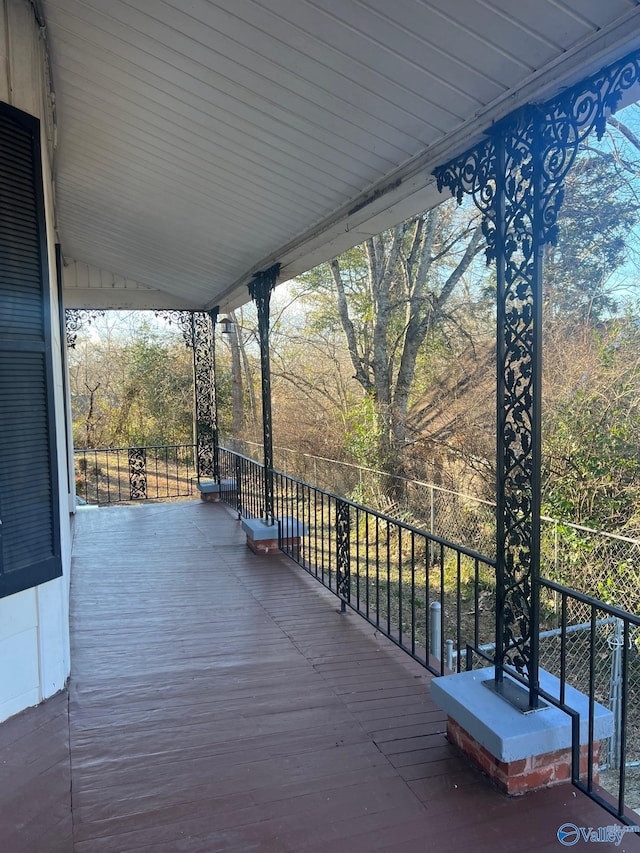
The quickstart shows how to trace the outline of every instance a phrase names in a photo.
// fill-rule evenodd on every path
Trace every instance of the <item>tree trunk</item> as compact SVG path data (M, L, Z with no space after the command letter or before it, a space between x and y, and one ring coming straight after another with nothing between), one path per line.
M229 341L231 353L232 375L231 389L232 405L232 438L237 439L241 437L244 425L244 401L242 367L236 318L232 315L229 316L232 321L230 328Z

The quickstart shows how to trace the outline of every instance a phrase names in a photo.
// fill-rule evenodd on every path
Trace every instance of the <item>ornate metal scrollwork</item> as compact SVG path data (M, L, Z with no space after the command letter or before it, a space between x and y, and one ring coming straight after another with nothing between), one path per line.
M102 317L106 314L106 310L100 309L66 309L65 314L66 338L67 348L74 349L77 342L77 338L79 333L83 327L91 325L98 317Z
M500 496L498 514L498 549L502 583L498 585L497 610L499 615L498 640L502 654L497 661L512 664L519 673L526 673L537 684L537 603L532 584L539 565L540 450L542 262L541 252L542 236L538 217L539 201L537 181L540 163L535 126L527 110L521 112L497 142L500 148L497 160L502 166L496 182L502 197L496 206L494 253L500 267L497 297L498 337L498 491Z
M497 597L496 677L505 662L529 677L530 685L537 687L537 647L539 626L536 581L539 565L542 247L557 240L557 218L563 199L563 183L577 155L579 144L594 130L601 138L608 114L615 109L624 93L640 82L640 51L635 52L543 105L523 107L491 130L488 140L435 171L440 191L446 186L460 203L465 195L470 195L483 215L483 229L487 242L487 261L497 262L498 302Z
M182 333L185 346L191 350L194 346L194 335L193 316L194 312L181 310L156 310L154 313L156 317L162 319L170 325L176 325Z
M249 292L257 307L260 344L262 392L264 466L264 481L265 485L264 504L265 519L273 519L274 514L273 467L273 449L270 370L269 337L269 311L271 290L276 286L280 265L276 264L270 268L256 275L249 285Z
M215 416L213 350L213 331L212 318L205 312L193 312L193 352L195 403L195 419L197 454L197 469L199 478L216 476L215 465Z
M129 477L130 485L130 500L147 499L146 455L146 448L141 448L131 447L128 452Z
M171 325L176 325L182 333L185 346L193 351L195 418L195 439L197 451L197 468L198 478L207 477L219 479L218 448L218 433L215 368L215 325L218 309L208 312L202 312L171 310L159 310L154 313Z
M487 248L486 253L488 262L494 255L495 247L496 150L493 138L488 138L464 154L435 171L439 192L447 187L460 205L466 195L470 195L479 211L483 214L482 229Z
M336 498L336 587L338 595L346 601L350 601L351 584L350 575L350 507L348 503Z
M219 311L218 306L209 312L211 327L211 384L212 418L213 460L213 476L216 481L220 482L219 433L218 406L216 365L216 327Z
M542 198L541 219L545 242L555 244L557 237L557 216L563 200L563 183L577 155L579 145L594 131L600 140L605 133L607 117L615 111L624 95L640 83L640 50L635 52L605 68L579 85L569 89L556 98L541 106L538 111L538 128L542 150L541 177L541 194Z

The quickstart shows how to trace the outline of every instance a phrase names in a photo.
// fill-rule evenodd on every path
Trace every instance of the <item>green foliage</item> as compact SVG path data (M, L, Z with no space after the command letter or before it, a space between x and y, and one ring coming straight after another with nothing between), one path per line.
M640 538L640 450L638 440L640 433L640 328L636 320L629 318L600 324L597 330L585 325L582 329L564 329L565 351L556 351L557 375L563 379L548 402L543 424L543 513L548 516L610 533ZM544 537L542 545L543 571L548 576L634 612L640 607L637 545L624 539L608 539L562 522Z
M582 151L566 181L564 201L558 218L559 234L558 245L547 250L545 261L545 297L548 318L561 317L565 322L570 316L575 322L596 321L618 311L619 306L611 286L614 273L627 262L630 250L629 237L640 218L640 207L636 195L629 191L629 176L619 168L616 160L609 153L605 142L597 150L589 149Z
M75 447L111 447L135 445L158 445L191 443L193 439L193 399L192 354L184 345L181 335L174 330L166 331L143 317L133 319L128 317L92 332L92 340L81 341L71 353L69 363Z
M545 495L551 511L564 518L573 518L586 525L614 529L623 529L633 516L640 493L640 459L637 452L637 437L640 432L640 418L637 411L629 411L625 404L630 392L638 390L615 384L612 390L618 399L606 408L598 394L587 391L577 392L573 400L556 413L555 430L546 445L563 467L563 478L553 478Z
M148 324L143 324L130 344L126 345L124 356L126 378L123 388L122 412L127 414L126 421L117 423L116 431L127 437L127 442L136 445L159 445L173 443L189 443L192 432L192 377L190 360L180 340L168 345L157 330L152 330Z
M545 421L545 447L547 462L544 495L545 513L599 529L621 532L637 530L639 523L638 508L640 504L640 454L637 449L640 432L640 373L638 369L638 347L640 343L640 332L634 323L608 324L602 331L592 331L582 350L583 364L587 369L579 382L547 415Z

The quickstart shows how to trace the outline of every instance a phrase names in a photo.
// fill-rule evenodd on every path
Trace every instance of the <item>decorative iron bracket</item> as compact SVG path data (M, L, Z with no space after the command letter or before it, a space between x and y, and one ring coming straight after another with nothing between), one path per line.
M106 314L106 310L100 309L66 309L65 314L66 340L68 349L74 349L76 345L79 332L86 326L90 326L98 317L102 317Z
M154 313L156 317L164 320L170 325L174 325L178 327L182 334L185 346L191 350L194 346L193 311L183 310L156 310Z

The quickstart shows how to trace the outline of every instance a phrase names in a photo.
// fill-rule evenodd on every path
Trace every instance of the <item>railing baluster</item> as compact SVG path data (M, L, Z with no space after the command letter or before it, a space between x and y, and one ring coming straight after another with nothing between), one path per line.
M431 651L429 644L429 612L431 592L430 575L430 570L432 563L432 553L433 543L431 538L427 538L425 544L424 567L425 565L425 593L423 605L424 609L425 639L425 656L428 663Z
M415 655L416 637L416 618L415 595L415 534L412 530L411 535L411 649L412 655Z
M322 551L321 560L321 575L322 583L325 584L325 535L326 537L325 528L325 494L322 492L321 499L321 547Z
M110 491L110 469L109 467L110 451L107 450L106 455L106 465L107 487L107 500L108 504L111 500Z
M355 510L356 524L356 580L356 601L358 612L360 609L360 534L360 511L357 506Z
M118 501L122 501L122 469L120 455L120 448L117 451L117 456L116 463L117 461L118 481Z
M479 561L476 557L474 560L474 644L476 647L480 645L479 636Z
M456 648L460 650L462 643L461 620L462 613L461 586L461 555L459 551L456 554Z
M625 812L625 805L627 738L627 704L629 699L628 688L628 651L630 646L629 623L625 620L623 624L623 639L621 668L622 672L621 699L619 720L615 721L616 726L619 722L620 730L619 742L620 746L618 803L617 816L622 817Z
M333 541L333 532L335 529L335 507L333 513L333 524L332 521L332 505L334 500L332 496L328 496L328 522L329 526L327 547L328 565L328 585L331 590L332 588L332 556L334 552Z
M440 617L443 623L445 618L445 572L444 549L444 544L440 542L439 551L440 577ZM440 662L440 672L444 675L444 630L440 630L440 648L438 651L438 658Z
M313 490L314 505L313 510L313 555L312 564L314 567L314 572L316 579L318 576L318 530L317 507L318 492L316 487Z
M387 518L386 523L386 582L387 580L386 593L387 635L391 635L391 613L390 582L391 557L390 528L390 522Z
M380 558L379 549L379 543L380 539L379 534L379 523L380 519L378 515L374 516L376 520L375 524L376 528L375 539L375 576L376 598L376 626L380 627L380 600L379 577Z
M587 779L588 792L593 791L593 768L594 746L594 725L595 703L595 658L596 636L596 609L594 605L591 605L590 645L589 666L589 700L588 723L588 747L587 751L588 755Z
M240 456L236 456L235 474L236 482L236 507L238 518L242 517L242 470L241 466L242 464Z
M567 596L563 593L561 599L561 636L560 659L560 701L563 706L565 704L566 684L566 657L567 651L566 647L567 633Z
M97 451L94 451L94 469L95 473L96 495L96 504L100 504L99 485L99 471L98 462Z
M185 491L182 491L180 473L183 468L184 470L184 461L181 455L181 450L177 445L173 449L174 454L176 478L176 483L175 487L176 491L176 495L182 495L186 494L186 484L185 487ZM167 469L167 476L169 475L168 468Z
M403 593L402 584L403 580L402 573L402 527L398 527L398 637L399 643L402 647L403 639Z
M341 600L341 610L345 612L345 602L350 601L351 580L350 575L350 520L349 505L341 500L336 500L336 588Z
M365 565L366 579L365 577L366 595L366 617L369 618L370 612L370 575L369 552L369 513L365 513L365 536L366 540Z

